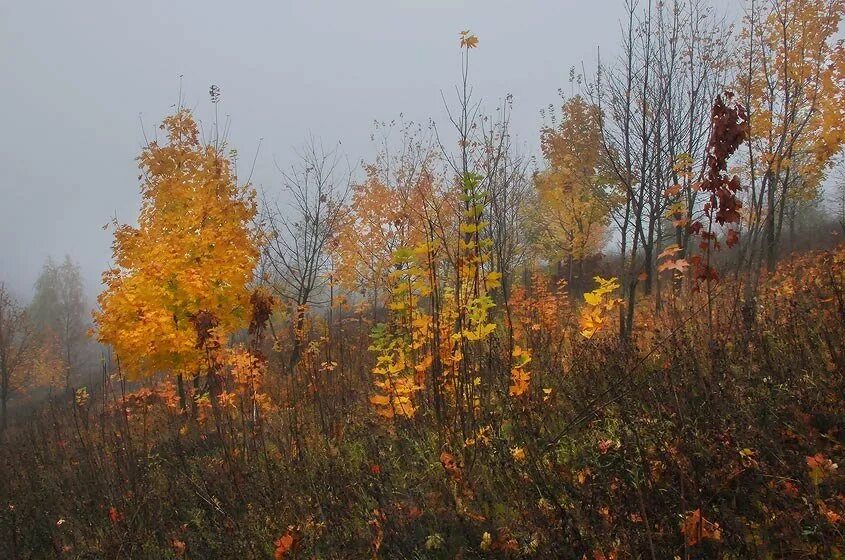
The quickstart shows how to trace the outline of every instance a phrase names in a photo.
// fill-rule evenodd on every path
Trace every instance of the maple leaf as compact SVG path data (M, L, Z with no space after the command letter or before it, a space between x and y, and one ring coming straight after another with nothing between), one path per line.
M689 262L684 259L679 259L675 260L671 260L661 263L658 267L658 271L661 272L668 270L674 270L680 273L684 273L689 267Z
M577 475L577 479L580 485L584 485L588 479L591 474L591 471L588 467L579 471Z
M616 278L606 279L597 276L593 279L599 284L599 287L590 292L584 294L584 298L587 305L582 309L579 319L579 324L581 335L589 339L593 337L609 320L608 315L622 300L610 298L609 295L620 287Z
M665 248L658 256L658 261L666 258L671 257L678 253L682 251L682 248L677 245L673 244Z
M511 375L511 385L509 389L509 396L519 397L527 393L529 389L530 379L530 373L526 371L521 367L513 367Z
M823 502L819 500L819 507L821 511L827 519L829 523L833 524L837 524L843 520L843 517L837 512L831 509Z
M460 46L467 49L474 48L478 45L478 37L473 34L468 30L465 30L459 33L460 39Z
M602 300L602 294L598 294L593 292L589 292L584 294L584 298L586 303L591 306L595 306L599 305Z
M486 531L482 534L482 538L479 547L481 550L486 552L491 549L492 541L492 535Z
M797 486L792 482L788 480L784 480L781 484L784 492L788 496L794 498L799 497L799 491Z
M456 479L460 478L461 472L461 466L457 461L454 455L448 452L443 451L440 456L440 461L445 471Z
M113 524L117 524L124 519L124 514L117 509L113 506L111 506L108 511L108 516L110 520Z
M615 445L614 441L607 439L600 441L598 445L600 454L604 455Z

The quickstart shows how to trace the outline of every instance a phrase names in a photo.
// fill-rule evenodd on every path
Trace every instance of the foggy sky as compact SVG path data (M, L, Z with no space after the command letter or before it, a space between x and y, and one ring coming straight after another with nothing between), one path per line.
M101 228L112 218L135 224L139 202L136 158L144 143L143 129L150 135L178 100L181 74L183 99L208 129L214 112L207 93L211 83L221 86L220 115L231 115L230 146L238 149L242 161L251 160L263 137L252 183L271 192L282 183L273 158L282 165L292 160L294 151L311 133L328 145L340 140L342 150L353 164L373 153L370 137L373 121L399 117L420 122L444 119L441 90L448 93L459 77L458 31L470 28L481 40L471 62L476 95L490 108L508 92L514 95L513 125L519 141L535 150L543 107L559 103L558 88L568 89L569 67L594 64L597 46L606 54L617 49L623 0L561 1L445 0L202 2L190 0L120 1L7 0L0 4L0 280L26 299L47 255L60 259L67 253L81 265L90 299L100 290L100 273L109 265L112 233Z

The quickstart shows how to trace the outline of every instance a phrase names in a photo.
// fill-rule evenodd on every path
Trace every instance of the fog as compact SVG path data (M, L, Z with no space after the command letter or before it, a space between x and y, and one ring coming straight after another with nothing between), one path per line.
M101 229L113 216L123 223L135 221L139 200L136 157L148 136L181 96L208 128L214 110L207 93L211 83L221 87L220 119L231 118L230 142L247 162L258 152L252 183L272 191L281 181L274 160L283 165L293 157L294 150L310 133L327 143L342 142L341 149L354 167L371 153L372 121L398 118L424 122L444 119L441 90L448 94L459 73L458 31L469 28L480 37L480 48L473 54L472 75L476 93L491 107L508 92L514 95L513 126L518 137L530 151L536 147L542 108L559 102L558 88L568 88L569 67L594 64L598 48L616 45L623 2L507 1L253 2L48 2L38 0L0 4L0 70L4 77L0 97L0 276L12 290L27 298L45 258L69 255L81 265L89 298L99 292L101 272L109 265L111 232Z

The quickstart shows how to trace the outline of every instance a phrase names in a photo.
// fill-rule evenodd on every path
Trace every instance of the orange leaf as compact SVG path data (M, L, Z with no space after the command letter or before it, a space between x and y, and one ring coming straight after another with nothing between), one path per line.
M123 520L124 516L123 513L118 510L113 506L108 509L108 515L111 522L115 524Z
M658 260L674 256L676 254L682 250L678 245L673 244L669 246L658 255Z
M809 476L814 485L817 485L824 481L828 476L837 470L838 465L821 453L815 455L806 457L806 462L810 471Z
M684 273L689 266L689 262L684 259L674 260L666 261L662 263L658 266L658 271L661 272L668 270L675 270L680 273Z

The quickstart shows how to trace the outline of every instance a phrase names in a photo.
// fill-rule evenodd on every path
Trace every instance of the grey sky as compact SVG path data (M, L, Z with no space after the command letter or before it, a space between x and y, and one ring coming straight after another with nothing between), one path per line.
M89 295L99 291L99 274L109 263L111 233L100 229L114 214L122 222L135 222L139 199L136 158L144 141L139 114L150 132L177 100L180 73L184 100L206 124L213 113L207 90L213 82L222 88L221 114L232 115L230 141L245 161L253 156L260 138L264 138L252 182L269 190L281 183L272 159L285 163L310 132L328 144L339 140L352 163L371 153L372 120L390 120L403 111L406 119L423 122L443 117L440 90L449 90L459 77L458 31L468 28L480 37L480 48L473 53L473 80L477 94L492 105L507 92L514 93L513 123L519 138L533 148L541 124L540 109L558 101L557 88L567 87L569 66L593 62L598 45L606 53L616 49L623 0L562 1L446 0L203 2L190 0L120 1L8 0L0 4L0 125L0 278L26 297L46 257L69 254L82 265Z

